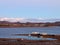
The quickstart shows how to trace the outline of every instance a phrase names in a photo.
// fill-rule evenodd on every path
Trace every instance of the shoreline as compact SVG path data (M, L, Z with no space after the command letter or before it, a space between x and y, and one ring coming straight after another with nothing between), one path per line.
M0 27L1 28L26 28L26 27ZM60 26L49 26L47 27L36 27L39 28L43 28L54 27L60 27ZM34 25L33 27L35 28ZM28 28L29 28L28 26L27 29ZM31 28L32 27L30 27L30 28Z
M21 39L22 38L16 39L12 39L8 38L10 39L6 38L0 38L0 45L57 45L55 44L59 45L58 44L60 45L60 39L59 41L57 40L33 40Z
M25 39L25 38L0 38L0 45L60 45L60 35L56 35L55 37L59 37L59 39L56 40L29 40L29 39ZM54 35L48 35L48 36L47 35L44 35L45 38L49 37L49 36L53 36L54 39ZM25 35L26 36L26 34L21 34L21 35ZM34 34L34 35L31 36L38 36ZM28 37L28 34L27 34ZM51 38L51 37L50 38Z

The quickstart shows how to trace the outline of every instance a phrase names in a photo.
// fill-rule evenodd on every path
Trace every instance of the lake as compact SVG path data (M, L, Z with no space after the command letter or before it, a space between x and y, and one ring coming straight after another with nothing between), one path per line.
M58 35L56 34L60 35L60 27L23 27L19 28L0 28L0 38L29 38L29 37L25 36L14 36L11 34L31 34L33 32L37 32L44 33L42 32L50 34L54 34ZM33 38L34 40L33 36L32 38L31 36L30 39ZM35 37L36 40L38 38ZM39 37L39 39L40 39L40 38Z

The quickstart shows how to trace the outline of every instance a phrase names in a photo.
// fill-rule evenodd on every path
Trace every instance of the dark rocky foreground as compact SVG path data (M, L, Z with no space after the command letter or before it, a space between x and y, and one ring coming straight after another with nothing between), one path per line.
M60 40L33 40L21 39L12 39L4 38L0 38L0 45L60 45Z
M0 45L60 45L60 35L42 35L43 37L48 38L54 38L58 40L32 40L20 38L0 38ZM33 36L39 36L36 34L30 34ZM23 35L28 36L28 34L20 34L18 35Z

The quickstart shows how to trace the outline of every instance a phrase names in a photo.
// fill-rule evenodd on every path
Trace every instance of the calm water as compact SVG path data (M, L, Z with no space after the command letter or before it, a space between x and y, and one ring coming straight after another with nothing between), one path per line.
M22 28L0 28L0 38L26 38L33 39L31 38L36 39L38 39L36 37L32 38L34 37L30 37L30 38L26 36L14 36L11 34L25 34L29 33L29 34L33 32L38 32L43 33L44 32L50 34L60 34L60 27L26 27ZM40 38L39 37L39 39L40 39Z

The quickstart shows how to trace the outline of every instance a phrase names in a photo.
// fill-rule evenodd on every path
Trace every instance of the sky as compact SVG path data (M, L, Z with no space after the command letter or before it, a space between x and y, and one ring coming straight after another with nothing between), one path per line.
M60 19L60 0L0 0L0 17L4 17L13 18L36 18L49 19L53 18L54 19Z

